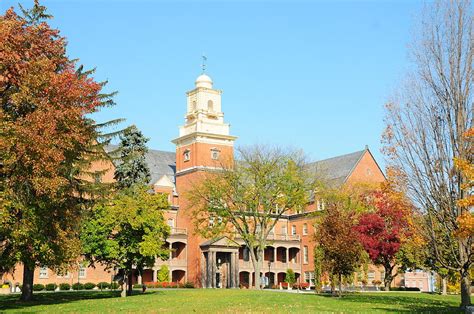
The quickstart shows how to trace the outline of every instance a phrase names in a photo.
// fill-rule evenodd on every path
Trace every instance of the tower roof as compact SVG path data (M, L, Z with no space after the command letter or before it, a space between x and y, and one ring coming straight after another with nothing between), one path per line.
M212 89L213 83L212 79L207 75L206 74L202 74L196 79L195 84L196 88L201 87Z

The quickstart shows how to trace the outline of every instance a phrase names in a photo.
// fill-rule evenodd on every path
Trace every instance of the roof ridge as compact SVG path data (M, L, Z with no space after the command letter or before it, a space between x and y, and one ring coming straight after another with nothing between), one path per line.
M324 159L319 160L308 163L308 165L315 164L326 161L332 160L334 159L346 157L350 155L360 154L364 153L367 149L362 149L364 150L361 150L353 152L335 156Z

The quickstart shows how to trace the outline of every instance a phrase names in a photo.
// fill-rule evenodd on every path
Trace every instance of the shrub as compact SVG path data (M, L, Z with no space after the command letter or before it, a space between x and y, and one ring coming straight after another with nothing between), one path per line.
M183 286L183 288L192 288L196 287L194 285L194 283L190 282L186 282Z
M45 289L45 286L42 284L34 284L33 287L33 291L41 291Z
M390 287L390 291L419 291L421 290L417 287Z
M168 282L170 281L169 274L169 270L168 266L164 265L162 265L159 270L157 276L159 278L157 278L159 282Z
M72 289L75 290L82 290L84 289L84 285L81 283L75 283L72 285Z
M309 283L304 282L302 283L298 283L293 285L293 288L298 289L307 289L309 287Z
M135 284L134 283L133 288L140 289L143 287L142 284Z
M168 288L177 288L178 286L179 285L175 282L171 282L169 283L168 284Z
M112 282L110 286L110 289L117 289L121 286L116 282Z
M289 284L291 287L296 281L296 279L294 271L291 269L287 269L286 274L285 282Z
M89 282L88 282L84 284L84 289L89 290L91 290L95 288L96 286L96 284Z
M49 283L48 285L47 283L45 287L47 291L55 291L57 287L57 284L53 283Z
M288 286L288 282L281 282L281 286L284 288L287 288Z
M377 286L381 284L382 282L379 280L373 280L372 283L373 285Z
M99 287L99 289L106 289L110 288L110 283L106 282L101 282L97 284L97 287Z
M71 286L69 283L63 283L59 284L59 286L60 290L64 291L66 290L70 290Z

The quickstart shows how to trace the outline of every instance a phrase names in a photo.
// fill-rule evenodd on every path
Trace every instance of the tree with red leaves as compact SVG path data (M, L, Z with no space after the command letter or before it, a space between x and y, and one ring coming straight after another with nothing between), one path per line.
M85 71L66 56L66 42L56 29L51 29L45 20L52 17L45 13L45 8L36 1L32 9L22 9L24 16L18 16L12 8L0 17L0 130L0 273L14 270L16 263L23 264L23 286L21 299L26 301L32 299L33 277L35 266L58 268L76 261L81 252L79 236L82 214L93 202L102 185L100 181L101 172L90 169L93 162L107 158L102 146L108 141L102 141L97 124L86 116L114 103L110 94L103 94L101 90L105 83L96 82L91 76L92 71Z
M389 183L385 183L380 190L373 191L368 199L368 206L372 211L361 214L358 223L354 228L358 234L358 239L368 254L372 262L376 265L382 265L385 270L384 287L388 290L397 273L393 273L394 269L398 265L397 256L403 244L405 238L410 235L410 227L409 214L411 211L411 206L406 200L402 193L394 190Z

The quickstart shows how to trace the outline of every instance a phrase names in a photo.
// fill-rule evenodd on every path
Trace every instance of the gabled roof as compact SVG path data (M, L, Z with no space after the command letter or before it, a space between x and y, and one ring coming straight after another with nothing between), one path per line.
M307 165L308 169L313 173L319 178L326 181L331 184L337 185L341 185L346 182L346 181L353 171L368 149L362 150L351 153L326 159L311 163Z
M176 169L176 156L175 152L171 152L155 150L150 149L146 155L145 158L151 174L151 184L155 183L165 175L169 178L174 182Z
M208 240L199 245L201 246L200 247L218 246L223 247L221 246L236 247L240 247L240 245L238 243L231 239L225 236L221 236L216 238Z
M176 156L175 152L171 152L149 149L145 157L146 162L149 168L151 175L150 184L154 184L164 176L166 176L174 182L175 178L176 166ZM117 145L109 145L106 147L106 151L109 152L115 149L117 149Z

